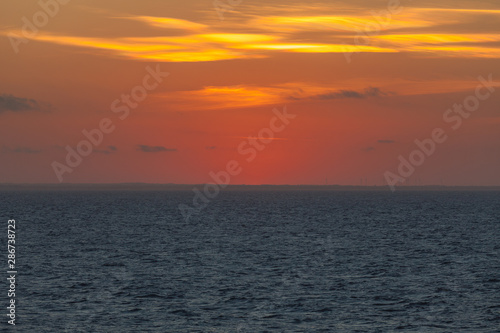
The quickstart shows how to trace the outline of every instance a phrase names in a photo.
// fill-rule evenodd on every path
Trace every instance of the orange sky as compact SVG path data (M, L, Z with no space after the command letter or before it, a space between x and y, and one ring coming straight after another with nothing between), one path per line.
M235 184L324 184L327 177L330 184L358 185L365 177L369 185L382 185L387 171L397 173L400 155L407 158L417 147L414 141L428 139L435 128L442 128L448 137L409 178L411 183L458 185L500 185L500 4L496 1L377 1L219 1L218 11L212 1L116 0L43 0L45 8L37 1L6 1L0 14L0 182L23 183L142 182L167 183L201 183L211 181L209 173L223 170L230 159L240 162L243 171L230 181ZM288 113L296 116L249 161L237 148L250 137L257 138L275 116L273 109L281 112L285 106ZM491 92L456 130L442 118L447 110L476 94L480 76L493 81L483 92ZM67 147L76 148L86 138L81 131L98 129L103 119L110 119L113 129L73 168L66 163ZM124 117L122 94L148 92ZM54 171L54 162L72 172ZM155 71L167 74L157 80L151 75Z

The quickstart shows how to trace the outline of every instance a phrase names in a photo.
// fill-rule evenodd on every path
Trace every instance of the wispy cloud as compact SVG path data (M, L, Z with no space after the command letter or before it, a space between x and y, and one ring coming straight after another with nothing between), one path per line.
M279 103L281 99L280 95L281 89L276 87L264 87L237 85L235 86L208 86L200 90L180 92L175 98L180 100L184 107L194 107L199 106L201 100L203 104L202 108L207 109L236 108ZM166 98L171 99L168 95Z
M13 112L34 111L40 111L47 110L49 106L44 105L33 99L17 97L9 94L2 94L0 97L0 113L9 111Z
M110 154L114 153L118 150L116 146L113 146L111 145L106 148L108 149L94 149L93 152L97 153L106 154Z
M377 19L371 13L361 13L356 15L334 15L288 16L270 16L257 18L251 21L256 26L270 30L286 32L309 31L345 31L356 32L364 29L368 29L379 26ZM393 29L423 27L431 26L435 24L430 20L423 17L417 17L409 13L405 15L403 14L393 18L384 30Z
M173 29L178 29L182 30L195 31L201 30L207 28L207 25L202 24L193 22L186 20L174 18L165 17L143 16L132 16L130 17L124 17L125 19L129 19L138 21L143 22L151 26L160 28Z
M353 98L360 99L368 97L377 97L393 95L393 93L385 92L376 87L369 87L363 91L345 90L330 92L324 94L320 94L312 97L314 99L318 99L325 100L334 99Z
M156 146L142 145L138 145L138 150L142 152L148 153L165 152L174 152L179 151L175 148L167 148L163 146Z
M20 147L12 148L4 146L2 150L2 151L7 153L26 154L37 154L41 152L43 151L39 149L35 149L28 147Z
M178 92L175 96L169 95L164 96L170 105L179 107L186 110L193 109L205 109L207 110L229 108L238 108L276 104L292 100L295 101L315 99L320 100L343 99L349 98L354 99L361 99L371 97L383 97L396 95L395 92L387 91L377 87L370 87L363 89L339 89L332 91L331 86L318 85L313 83L289 82L283 84L268 86L238 85L232 86L209 86L199 90L187 91Z
M90 49L101 55L141 61L148 60L167 62L198 62L261 58L271 57L275 54L286 52L301 53L342 53L346 52L383 53L409 52L419 56L423 54L438 57L455 57L500 58L500 47L493 45L487 46L476 43L500 41L500 35L497 30L478 24L474 26L474 31L467 33L470 22L480 22L485 15L496 19L500 17L500 10L474 9L419 8L406 7L399 13L390 17L379 17L369 10L349 11L343 12L334 6L322 8L303 5L307 11L300 15L300 7L293 11L280 8L266 12L267 16L262 14L262 7L259 13L243 16L237 28L230 30L224 25L212 21L196 22L179 18L150 16L124 16L117 19L143 22L145 26L139 37L124 36L115 38L88 36L75 36L41 32L35 35L24 37L43 42ZM366 32L369 36L369 43L355 43L360 31ZM5 36L12 33L25 36L21 31L6 31L0 32ZM158 30L165 33L158 37ZM458 46L458 42L468 44Z
M393 140L384 139L383 140L379 140L376 142L380 143L385 144L391 144L396 142Z
M500 40L500 34L435 34L429 33L427 34L399 34L379 36L373 38L374 42L381 47L395 48L402 52L407 52L436 57L453 57L500 58L500 47L495 47Z
M414 80L392 79L390 82L371 80L377 86L365 88L366 80L360 80L344 81L337 87L328 84L320 84L316 82L289 82L273 85L243 85L221 86L207 86L197 90L179 91L174 95L170 94L161 95L161 99L173 107L184 111L197 110L232 109L286 103L292 101L321 100L336 100L345 99L358 100L370 98L380 98L394 96L402 96L428 94L438 94L470 90L477 86L477 82L473 80L429 80L424 83Z
M160 37L128 37L108 39L107 38L65 36L50 34L39 34L32 39L40 41L70 46L96 49L101 55L138 60L151 60L165 62L197 62L253 58L262 58L264 55L253 52L242 51L250 40L262 41L270 38L270 36L250 34L203 34Z

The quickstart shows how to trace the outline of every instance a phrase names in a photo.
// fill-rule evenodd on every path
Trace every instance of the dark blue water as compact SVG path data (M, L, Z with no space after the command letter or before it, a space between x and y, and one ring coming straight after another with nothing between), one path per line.
M500 197L498 192L310 192L302 191L224 192L197 216L185 223L177 208L178 203L191 203L192 192L0 192L0 211L7 230L7 218L17 219L17 267L18 271L16 331L23 332L500 332ZM6 313L8 285L5 281L2 309ZM2 314L2 328L7 329L7 317ZM2 241L7 244L5 231Z

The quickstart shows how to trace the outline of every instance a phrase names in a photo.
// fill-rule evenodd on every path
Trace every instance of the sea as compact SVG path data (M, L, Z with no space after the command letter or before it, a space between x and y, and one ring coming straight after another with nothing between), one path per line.
M35 190L0 191L0 215L3 220L3 276L1 330L7 332L358 332L500 332L500 192L481 190L410 190L393 192L378 190L256 190L224 190L187 221L178 210L179 204L192 204L193 192L189 190ZM8 323L7 223L10 218L16 220L15 247L16 255L15 326Z

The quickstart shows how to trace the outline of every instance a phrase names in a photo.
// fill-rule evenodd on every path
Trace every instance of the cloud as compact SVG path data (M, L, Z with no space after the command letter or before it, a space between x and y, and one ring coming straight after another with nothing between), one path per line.
M365 152L369 152L375 150L375 148L370 146L370 147L363 148L362 150Z
M218 147L214 146L208 146L206 147L205 148L205 149L210 150L214 150Z
M379 140L376 142L380 143L385 144L391 144L396 142L393 140L389 140L385 139L383 140Z
M193 22L187 20L165 17L141 16L137 16L135 17L133 16L126 19L136 20L147 24L154 27L170 29L190 30L197 31L207 28L206 25Z
M161 97L167 101L169 105L185 110L200 109L211 110L209 109L238 108L285 103L288 101L296 101L312 99L321 100L348 98L360 99L368 97L380 97L397 95L397 93L376 87L369 87L365 89L359 83L354 86L342 86L336 87L321 85L309 82L288 82L282 84L261 86L253 85L211 86L206 86L199 90L180 91L173 95L165 95ZM469 83L468 87L477 85L477 82ZM432 87L432 92L436 88ZM341 89L345 87L349 89Z
M306 31L344 31L357 32L365 29L373 32L375 27L379 27L383 30L407 28L427 27L436 24L424 16L416 18L411 15L398 15L398 17L391 17L390 24L381 26L372 13L365 13L354 15L351 14L344 15L325 15L303 16L265 16L254 19L252 23L256 26L273 31L287 32Z
M109 38L70 36L41 33L31 39L43 42L97 50L97 54L142 61L181 62L198 62L240 59L262 58L266 56L252 51L244 51L249 48L253 49L252 45L258 42L274 40L273 36L250 34L198 34L167 36L154 36ZM22 34L16 30L15 34Z
M28 154L36 154L41 152L42 150L30 148L28 147L21 147L11 148L3 146L3 152L11 153Z
M9 94L0 94L0 113L10 111L14 112L31 111L44 111L47 107L42 105L34 99L23 98L14 96Z
M252 86L237 85L233 86L207 86L200 90L188 91L179 92L175 97L169 96L164 97L169 101L169 105L178 105L183 108L189 109L192 108L215 109L230 108L247 107L261 105L270 105L280 103L283 92L288 92L282 88L278 87L264 87ZM199 104L202 100L202 105Z
M500 14L500 10L465 8L460 9L438 8L417 8L407 7L397 15L384 15L382 10L377 13L368 9L352 11L348 8L341 9L338 5L312 6L303 4L285 9L281 6L247 6L248 12L253 8L255 12L244 16L239 24L229 26L210 19L202 23L179 18L156 16L126 16L118 18L144 23L146 29L137 34L131 34L124 31L122 36L108 37L97 36L63 35L45 32L27 36L20 30L0 30L0 35L10 36L17 35L42 42L85 48L99 55L144 61L179 62L197 62L268 58L274 54L289 53L392 53L405 52L421 57L500 58L500 48L493 45L481 46L476 44L482 42L498 42L500 38L495 24ZM457 46L456 42L465 42L469 45ZM327 15L333 11L336 15Z
M167 148L163 146L154 146L142 145L138 145L138 150L146 153L165 152L174 152L179 151L175 148Z
M396 48L403 52L411 52L416 54L437 57L442 57L489 58L500 58L500 48L496 47L496 43L500 41L500 35L496 33L492 34L479 33L473 34L463 34L428 33L424 34L399 34L375 36L374 43L381 43L387 47L392 48Z
M107 149L103 150L94 149L93 152L97 153L106 154L110 154L114 153L118 150L116 146L108 146Z
M327 100L334 99L353 98L360 99L368 97L379 97L391 95L395 93L385 92L376 87L369 87L363 91L345 90L341 90L312 96L313 99Z

